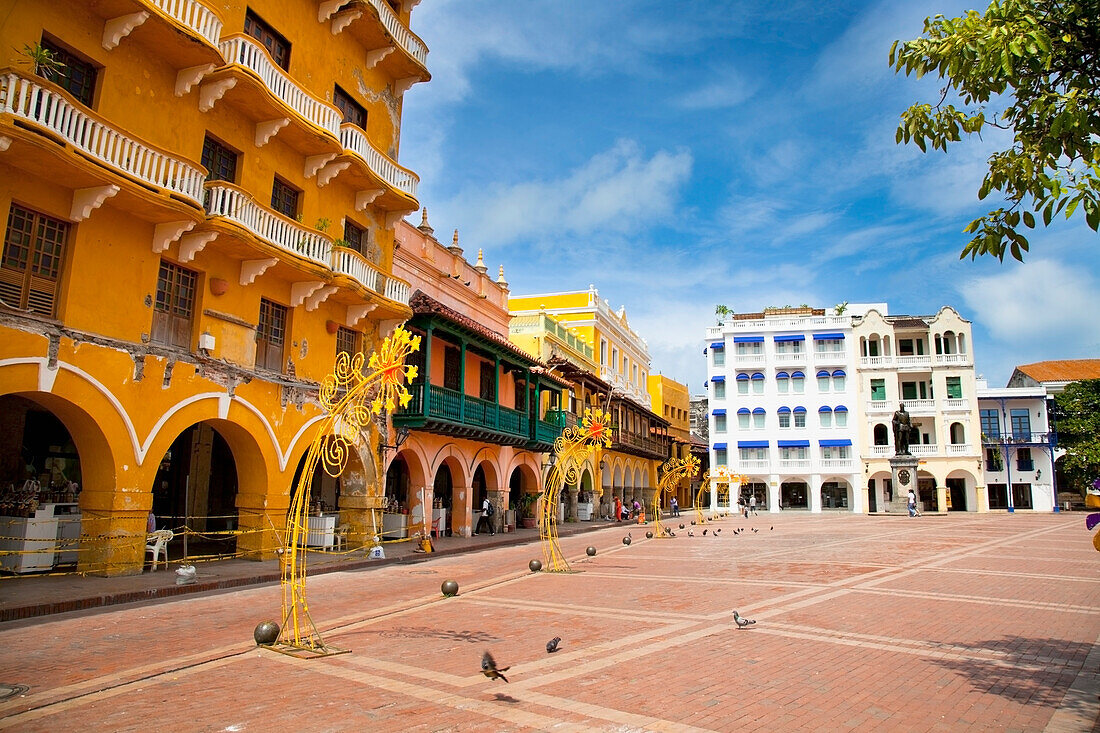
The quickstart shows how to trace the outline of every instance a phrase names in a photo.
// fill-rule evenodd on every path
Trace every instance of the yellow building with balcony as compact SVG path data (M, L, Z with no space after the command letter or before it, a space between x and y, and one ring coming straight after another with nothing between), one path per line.
M684 459L692 455L692 443L690 431L690 397L687 385L680 383L661 374L648 376L648 387L653 411L668 421L668 434L670 441L672 458ZM663 497L663 507L668 510L671 497L675 496L681 508L692 506L694 497L692 493L693 478L697 481L702 477L698 475L694 477L686 476L681 478L673 493Z
M425 45L408 28L414 0L115 0L93 3L16 1L4 19L0 68L0 206L5 224L0 279L0 490L10 514L54 510L79 519L79 532L55 559L75 560L80 571L109 574L141 572L148 514L154 511L159 526L203 532L217 554L269 557L285 525L290 488L322 414L316 390L340 351L368 351L410 314L408 283L392 275L394 225L417 206L415 174L398 164L402 96L412 83L428 80ZM315 505L361 534L372 522L379 502L378 437L375 432L339 480L315 480Z
M670 457L669 422L651 409L648 387L649 367L648 348L643 338L630 328L624 307L615 312L594 287L580 291L509 297L509 310L512 317L509 331L511 340L572 384L566 418L572 426L590 406L610 412L615 435L612 448L598 449L579 471L579 482L563 492L565 519L582 520L612 515L615 498L629 504L636 500L651 508L660 465Z

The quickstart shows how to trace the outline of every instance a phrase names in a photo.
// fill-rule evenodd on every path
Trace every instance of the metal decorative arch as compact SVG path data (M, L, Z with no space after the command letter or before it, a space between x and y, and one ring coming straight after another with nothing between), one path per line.
M710 490L712 481L716 483L724 483L728 484L730 480L730 473L728 467L724 465L719 465L704 474L695 498L695 507L696 520L698 524L703 524L706 520L702 508L702 502L704 493Z
M558 542L556 513L561 490L567 484L578 483L578 470L587 456L598 447L610 447L612 443L612 429L609 424L610 415L598 408L585 410L584 416L580 424L565 429L554 443L554 463L547 477L541 498L542 506L539 526L544 555L546 570L554 572L568 572L569 568Z
M662 467L663 474L654 493L653 506L653 514L655 525L653 532L656 538L661 538L665 536L660 521L662 503L662 494L673 491L682 478L694 476L700 467L700 460L695 456L690 455L682 458L673 458L666 462Z
M308 499L311 480L318 462L331 477L338 477L346 467L349 449L356 444L374 416L393 410L396 405L407 406L412 398L405 385L417 377L417 367L403 364L408 354L419 349L421 337L412 335L399 325L366 360L362 351L352 356L345 352L338 354L333 373L326 376L320 387L319 399L328 415L320 424L292 496L285 544L281 551L281 578L283 623L275 650L287 653L304 652L319 656L344 653L324 644L311 618L306 597L306 553L301 546L308 524Z

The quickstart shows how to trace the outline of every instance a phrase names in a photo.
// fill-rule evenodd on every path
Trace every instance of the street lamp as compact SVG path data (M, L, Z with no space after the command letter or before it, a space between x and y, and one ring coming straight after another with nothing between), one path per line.
M395 429L395 445L382 444L380 447L385 450L399 450L405 441L408 439L410 432L409 428L405 426L402 426Z

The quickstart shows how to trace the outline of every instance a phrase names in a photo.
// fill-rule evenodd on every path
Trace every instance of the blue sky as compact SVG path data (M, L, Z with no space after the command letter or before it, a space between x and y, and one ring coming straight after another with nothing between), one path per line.
M706 371L701 349L717 303L745 313L771 305L888 302L891 314L930 314L949 304L972 322L977 372L1002 387L1017 363L1100 356L1098 237L1080 218L1031 234L1032 252L1024 265L987 258L959 261L965 224L993 206L975 196L990 153L1006 145L997 134L927 155L893 142L898 116L910 103L937 98L937 80L897 77L886 63L892 41L919 37L925 17L939 13L955 16L978 4L917 0L758 3L715 0L511 0L427 0L414 9L412 28L428 45L432 81L414 86L405 96L400 161L421 175L419 195L441 240L455 228L471 261L481 247L491 273L502 263L513 295L583 289L593 283L615 311L624 305L631 325L648 343L653 368L701 393Z

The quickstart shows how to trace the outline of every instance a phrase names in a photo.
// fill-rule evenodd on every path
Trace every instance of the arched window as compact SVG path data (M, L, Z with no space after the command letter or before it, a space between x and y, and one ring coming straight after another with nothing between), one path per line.
M764 394L765 377L763 373L757 372L751 375L752 386L754 394Z
M777 410L779 426L782 429L786 429L791 427L791 408L783 406Z
M830 384L830 373L826 370L819 370L816 375L818 388L819 392L828 392Z
M738 395L747 395L749 392L749 375L745 373L738 373L736 377Z
M753 425L754 429L764 429L765 425L765 417L766 413L764 409L758 407L753 410Z
M820 407L818 412L819 416L819 423L822 428L830 428L832 424L833 413L830 407L826 406Z
M833 390L837 392L844 391L846 384L846 373L842 370L837 369L832 372L833 386Z
M799 394L804 393L805 375L800 371L796 371L791 374L791 384L794 393Z
M738 424L739 429L746 430L749 428L750 422L750 417L751 413L749 409L744 407L737 410Z
M848 410L844 405L840 405L833 409L835 427L846 427L847 423Z
M790 376L786 371L779 371L776 375L778 393L785 394L789 392Z
M954 445L961 445L966 443L964 426L960 422L951 423L949 434L950 432L950 442Z
M889 431L886 425L881 423L875 425L873 432L874 445L879 446L885 446L889 445Z
M794 428L806 428L807 411L805 407L800 406L795 408L793 412L794 416Z

